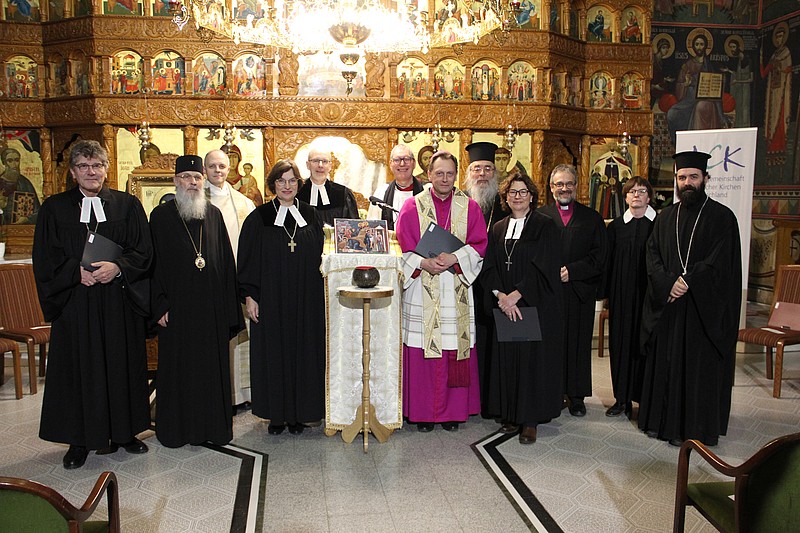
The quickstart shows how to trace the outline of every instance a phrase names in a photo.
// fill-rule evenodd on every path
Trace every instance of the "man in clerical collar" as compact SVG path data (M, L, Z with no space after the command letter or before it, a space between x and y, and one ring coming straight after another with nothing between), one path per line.
M354 195L351 190L343 185L333 182L329 179L332 166L332 156L330 152L325 152L313 146L309 151L306 165L310 172L310 178L298 191L297 198L308 203L315 208L320 215L323 223L332 226L334 218L359 219L358 208Z
M642 395L638 418L639 429L679 447L685 439L697 439L708 445L716 445L720 435L726 435L730 410L742 291L741 280L741 248L737 218L730 209L706 195L705 188L709 178L707 167L710 154L691 151L674 154L676 190L680 202L664 209L656 219L647 249L648 286L642 313L641 342L646 359Z
M252 200L233 188L227 181L230 168L230 161L227 154L221 150L212 150L206 154L204 161L204 169L206 177L206 191L211 204L218 208L222 214L234 257L237 258L239 237L242 224L249 213L255 209L255 205ZM249 377L249 343L246 333L231 340L231 352L230 356L233 402L234 407L251 401Z
M495 154L498 146L489 142L476 142L465 147L470 161L465 185L466 191L472 199L480 205L487 228L487 232L491 230L492 225L506 216L501 206L499 192L499 185L496 177Z
M121 447L131 454L147 453L149 447L135 436L150 427L149 398L146 376L146 320L149 314L149 277L153 251L146 215L140 202L133 195L111 189L106 185L109 162L107 152L96 140L81 140L74 145L69 156L69 170L77 186L65 192L53 195L44 201L38 215L32 251L34 273L41 307L46 321L52 323L48 360L47 384L43 398L39 436L44 440L70 445L62 463L65 469L81 468L91 450L97 450L98 455L114 453ZM88 264L82 259L87 246L103 259ZM117 244L120 251L112 254Z
M550 187L555 203L541 207L540 211L553 219L561 232L562 256L564 264L561 268L563 322L564 327L565 392L569 401L569 411L572 416L581 417L586 415L584 397L592 395L591 354L597 293L604 273L607 254L607 231L603 220L597 212L577 201L577 171L572 165L560 164L555 167L550 175Z
M393 207L394 211L386 207L371 205L368 214L368 219L379 219L386 220L389 229L394 229L397 214L406 200L422 192L423 184L413 174L415 163L413 154L407 146L399 144L392 149L389 168L394 178L391 182L380 185L375 191L373 196L382 199L384 203Z

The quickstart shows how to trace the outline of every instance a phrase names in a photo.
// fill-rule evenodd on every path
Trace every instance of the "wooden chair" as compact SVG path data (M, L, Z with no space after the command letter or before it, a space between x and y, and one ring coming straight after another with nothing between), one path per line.
M50 340L50 326L45 323L42 311L38 299L32 266L28 264L6 264L0 266L0 332L0 336L16 341L26 343L29 362L35 361L35 345L39 345L39 376L45 376L46 364L47 344ZM31 380L31 395L36 393L36 380Z
M81 508L77 508L52 488L33 481L9 477L0 477L0 530L20 532L24 531L77 533L85 531L95 533L105 532L116 533L120 531L119 501L117 479L112 472L102 472L88 498ZM88 521L100 502L104 492L107 493L108 521Z
M604 355L605 333L605 326L607 321L609 317L609 308L603 308L599 315L598 320L598 356L603 359Z
M762 328L749 328L739 330L738 341L765 346L766 350L765 363L766 368L765 375L767 379L773 379L773 397L780 398L781 390L784 350L785 346L800 344L800 331L792 330L783 330L779 333ZM770 318L772 318L776 303L780 302L800 304L800 265L780 265L777 272ZM776 349L776 353L773 378L772 349Z
M800 531L800 515L797 505L800 500L800 432L775 439L767 444L745 462L736 467L724 462L699 441L687 440L682 445L679 454L673 533L682 533L684 529L686 506L691 505L720 532L747 532L758 533ZM688 483L689 456L693 449L715 470L734 479L733 481Z
M0 353L4 354L11 351L12 356L16 399L21 399L23 395L22 384L21 357L17 342L12 340L0 337ZM36 368L35 361L29 361L29 371L32 393L36 379ZM4 364L3 366L3 382L4 378Z

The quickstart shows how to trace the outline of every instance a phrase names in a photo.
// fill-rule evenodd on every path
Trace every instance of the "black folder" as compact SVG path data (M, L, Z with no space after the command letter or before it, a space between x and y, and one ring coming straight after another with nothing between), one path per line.
M521 307L520 310L524 319L513 322L499 309L493 310L498 342L515 342L538 341L542 341L538 312L536 307Z
M454 235L437 224L431 222L421 237L414 251L419 255L426 258L433 258L442 253L452 253L464 246L464 243ZM455 269L451 267L447 270L455 274Z
M87 237L81 261L81 266L86 270L91 272L99 268L92 266L92 263L102 261L114 261L122 255L123 248L111 240L95 232L89 231Z

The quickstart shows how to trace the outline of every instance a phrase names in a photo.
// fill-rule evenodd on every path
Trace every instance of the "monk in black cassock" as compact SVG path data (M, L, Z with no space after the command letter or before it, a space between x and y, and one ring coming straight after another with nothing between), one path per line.
M177 158L174 182L176 187L176 198L157 207L151 212L150 223L155 252L155 265L152 283L152 299L153 317L158 319L159 357L157 379L156 433L160 442L166 447L178 447L188 444L196 445L208 441L222 446L232 439L232 414L228 343L244 326L236 279L236 268L230 243L220 210L209 203L203 189L203 159L197 156L185 155Z
M638 419L639 427L649 435L678 446L686 439L697 439L708 445L717 445L719 435L726 435L730 410L741 300L741 248L737 218L730 209L706 195L708 153L682 152L675 155L676 186L680 202L663 210L656 220L652 234L647 244L647 267L649 282L643 310L641 339L646 357L645 374Z
M297 166L289 160L280 160L272 169L267 178L267 188L277 196L271 201L260 206L248 216L243 225L240 239L238 261L241 290L251 322L250 354L252 409L255 415L270 420L268 430L270 434L280 434L287 425L292 434L302 433L305 422L319 421L325 414L325 312L324 289L320 266L324 240L321 220L313 207L295 198L301 182Z
M563 330L560 302L561 285L559 231L552 219L536 211L538 192L528 176L513 170L501 188L501 197L512 213L493 226L480 280L485 291L484 300L489 303L485 312L490 313L497 307L513 321L522 319L520 307L537 307L542 337L542 341L497 342L497 334L493 333L488 405L490 410L499 414L502 424L500 432L513 433L522 429L519 439L522 444L531 444L536 441L538 425L561 415L563 397Z
M550 176L550 188L556 203L540 208L541 212L551 217L561 231L561 247L563 264L561 268L562 300L564 323L565 392L569 400L569 411L572 416L584 417L586 413L584 398L592 395L591 364L591 353L597 293L604 273L607 253L607 234L603 220L597 212L577 201L577 171L572 165L563 164L555 166Z
M644 358L641 352L639 336L643 303L647 285L647 273L645 261L646 242L652 232L656 211L649 205L653 194L653 189L647 180L639 176L627 180L622 190L628 208L622 216L615 219L608 226L609 257L605 287L605 295L608 299L609 315L609 346L611 377L615 402L606 412L606 416L615 417L625 412L630 418L632 412L632 402L640 402Z
M359 219L358 208L355 197L352 191L344 185L331 181L330 174L333 163L330 152L326 152L312 146L308 153L307 167L310 172L310 178L300 188L297 195L298 199L311 205L318 211L324 224L333 226L334 218Z
M507 215L500 198L495 161L495 154L498 147L493 142L477 142L465 146L470 161L465 182L465 189L468 195L480 205L488 233L495 224ZM494 328L493 318L490 311L486 315L486 309L491 309L494 304L494 298L485 301L481 278L479 277L473 285L475 312L476 342L481 399L481 414L488 418L496 417L499 413L489 408L489 383L492 379L490 373L492 366L492 340Z
M79 468L85 463L89 450L113 452L121 445L130 453L145 453L148 447L135 436L149 427L150 421L146 370L145 325L149 296L146 282L153 252L145 213L139 201L129 194L110 189L104 184L109 164L107 153L97 141L79 141L70 153L70 171L77 184L74 189L49 197L43 204L36 225L32 255L38 293L45 320L52 322L47 380L42 407L40 437L45 440L70 444L62 464L68 469ZM85 268L81 262L89 231L107 238L122 247L120 256L110 261L95 262Z

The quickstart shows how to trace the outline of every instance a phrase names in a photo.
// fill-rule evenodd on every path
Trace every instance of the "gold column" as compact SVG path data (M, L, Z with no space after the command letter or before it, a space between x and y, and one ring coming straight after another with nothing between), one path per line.
M531 176L535 184L541 193L540 196L540 201L544 203L545 196L548 189L547 182L547 172L543 169L544 157L544 131L540 130L535 130L532 135L531 156Z
M458 158L461 163L458 174L458 183L455 185L460 189L464 189L463 185L468 165L468 154L466 150L466 146L473 142L473 130L469 129L465 129L460 132L460 145Z
M581 137L581 148L580 161L578 171L579 178L578 189L578 199L581 203L588 204L589 198L589 186L590 162L590 154L591 138L588 134Z
M542 30L546 31L550 31L550 8L551 0L542 0L541 4L541 8L540 17L541 23L540 25ZM557 2L559 0L552 0Z
M266 189L266 177L272 167L277 161L277 157L275 153L275 136L274 127L262 127L263 144L262 148L263 152L264 167L265 171L264 176L264 184L265 194L271 194Z
M197 146L198 128L194 126L189 125L182 128L184 135L184 154L189 155L197 155Z
M384 160L388 162L391 156L391 152L398 143L398 139L399 131L397 128L389 128L387 132L388 137L387 140L387 150L386 155ZM386 182L389 182L394 178L389 170L386 175Z
M52 139L50 130L47 128L42 128L40 131L41 154L43 177L43 185L42 190L44 199L55 193L54 178L54 172L52 152Z
M102 129L103 145L109 155L109 159L110 159L116 162L117 155L116 146L116 132L120 128L106 124L101 127ZM108 169L107 180L108 187L112 189L117 189L118 185L118 181L117 168L116 164L111 164Z
M638 174L643 177L648 178L649 174L649 153L651 137L649 136L643 136L639 138L638 147Z

